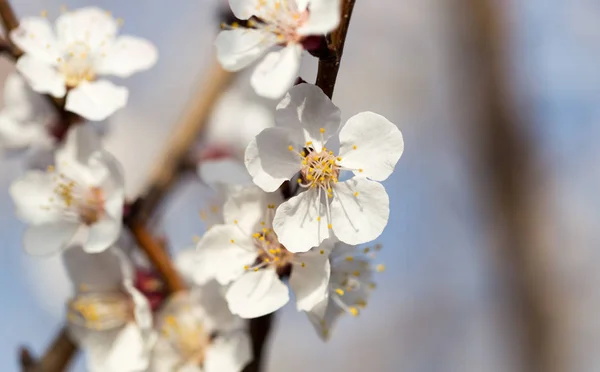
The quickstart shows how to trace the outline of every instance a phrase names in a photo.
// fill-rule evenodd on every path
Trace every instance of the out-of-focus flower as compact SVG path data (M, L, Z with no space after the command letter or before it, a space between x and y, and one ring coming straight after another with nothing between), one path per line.
M118 86L107 80L96 80L99 75L113 75L119 77L128 77L134 73L148 69L155 64L158 54L156 48L149 41L131 36L117 36L119 22L107 12L95 7L87 7L62 14L56 21L54 30L48 20L42 17L27 17L22 19L19 27L10 33L11 40L25 53L17 62L17 68L36 92L49 94L58 98L66 96L65 109L80 115L90 120L103 120L126 104L128 97L128 92L126 88Z
M87 370L94 372L138 372L145 371L149 365L151 352L156 336L152 326L152 312L146 298L134 288L132 268L126 256L117 247L112 247L101 253L89 254L78 247L66 251L63 257L69 275L75 287L75 296L68 302L67 313L69 332L86 353L87 359Z
M0 149L15 150L30 148L50 149L55 141L50 135L50 128L57 118L56 112L45 99L44 97L32 90L18 73L10 74L5 82L4 93L5 106L0 113Z
M56 253L68 247L73 243L79 242L85 251L91 253L100 252L106 249L116 241L121 230L124 198L124 180L120 164L113 156L101 149L98 138L89 126L81 125L71 129L64 145L55 152L55 164L46 171L32 170L11 184L10 193L16 206L17 216L30 225L24 236L24 249L32 255L46 255Z
M198 372L240 372L252 359L251 343L241 319L231 314L227 308L227 304L222 295L222 288L214 281L200 287L193 287L189 293L179 293L170 298L157 316L157 324L160 334L152 354L152 361L149 371L154 372L169 372L173 371Z
M254 318L273 312L285 305L289 300L288 289L279 276L290 275L289 283L296 296L298 310L310 311L325 298L330 271L328 258L331 246L325 241L322 246L306 253L294 254L280 244L271 226L271 222L276 205L282 201L277 194L268 194L253 186L242 190L229 198L224 207L224 218L225 224L213 226L199 241L195 269L193 273L194 280L201 284L213 279L224 285L230 284L225 295L231 312L245 318Z
M274 126L274 108L268 107L264 104L252 101L245 97L244 93L237 88L229 91L220 99L214 109L209 122L205 136L205 141L211 150L222 148L221 153L226 152L229 156L242 158L246 147L256 135L266 128ZM215 158L206 155L204 158Z
M340 129L340 111L318 87L308 84L301 84L292 88L277 108L276 120L280 127L270 128L261 132L246 150L245 163L255 183L267 192L275 191L284 181L289 180L299 173L298 183L305 191L285 202L277 209L273 223L274 229L281 243L291 252L304 252L318 245L324 240L335 236L340 240L349 244L361 244L375 239L381 234L387 223L389 215L389 198L383 186L378 181L386 180L392 172L403 151L404 146L402 134L396 126L385 118L372 112L363 112L354 116ZM325 146L326 142L339 131L339 156ZM351 171L355 177L343 182L339 180L341 171Z
M235 16L242 20L247 20L247 27L242 27L234 23L219 34L216 40L217 57L225 69L235 71L243 69L259 58L275 45L284 46L281 50L269 52L255 70L251 78L251 83L257 94L269 98L280 98L293 84L298 74L303 48L303 42L308 36L325 34L336 28L340 20L340 0L290 0L286 1L262 0L230 0L229 4Z
M365 308L371 292L375 287L373 280L373 272L383 270L383 265L373 266L372 261L375 251L379 250L381 246L377 245L373 248L367 247L363 248L353 247L337 241L330 256L331 272L327 298L312 311L306 312L319 336L324 340L328 340L330 336L330 331L334 324L340 316L347 313L357 317L361 309Z

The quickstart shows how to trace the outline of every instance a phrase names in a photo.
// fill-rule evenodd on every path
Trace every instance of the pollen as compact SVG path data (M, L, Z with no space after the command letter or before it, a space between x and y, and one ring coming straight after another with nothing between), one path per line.
M358 190L357 192L354 192L354 195L356 198L359 194Z
M293 151L294 149L295 148L291 145L289 145L288 148L289 151Z
M357 145L353 145L353 150L357 150Z
M323 249L321 249L320 252L321 256L322 255L325 253Z
M332 223L328 224L328 229L332 229L332 224L330 224Z
M302 267L304 268L306 266L304 261L303 263L302 261L301 266Z
M359 173L362 173L363 171L363 169L358 169Z
M230 243L234 244L236 242L234 241L236 240L232 239L231 238Z
M234 220L234 224L238 225L236 224L238 224L238 220Z
M343 296L345 293L343 289L339 288L334 291L340 296Z
M359 311L358 308L354 307L350 307L349 309L349 313L350 312L352 316L357 317L359 315Z
M325 133L325 129L324 128L320 128L320 132L321 134Z
M354 261L354 257L352 256L348 256L344 259L349 262L350 262Z
M385 265L383 264L378 264L376 268L377 272L384 272L385 270Z

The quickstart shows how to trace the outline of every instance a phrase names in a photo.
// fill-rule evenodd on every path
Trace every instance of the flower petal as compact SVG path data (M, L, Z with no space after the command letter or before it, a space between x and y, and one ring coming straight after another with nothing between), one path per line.
M204 364L204 372L240 372L252 359L251 341L245 331L239 331L228 334L226 334L221 337L217 337L209 346L206 351L206 356Z
M76 125L68 131L64 144L56 150L55 157L55 163L58 165L76 162L82 165L87 165L91 156L102 149L100 138L90 125Z
M331 329L339 317L345 313L336 302L328 298L323 301L320 305L316 306L314 310L306 313L308 317L320 338L324 341L327 341L331 335Z
M256 2L247 0L229 0L229 4L232 11L236 18L241 19L239 20L244 20L248 19L254 15L255 15Z
M115 291L121 289L124 280L122 268L123 264L121 255L115 254L116 248L112 248L96 254L90 254L86 252L80 247L74 247L66 251L62 255L65 268L77 291L81 286L85 287L86 291Z
M382 181L388 178L402 154L404 149L403 137L399 129L392 123L382 116L371 112L362 112L350 118L340 132L340 165L348 168L355 169L354 174L377 181Z
M16 150L25 148L31 145L40 144L45 142L52 143L43 126L30 123L32 125L27 125L24 123L17 120L6 112L4 111L0 113L0 149L12 149Z
M256 142L261 169L274 180L267 182L263 185L258 186L269 186L267 187L262 187L264 191L271 192L276 190L284 180L290 180L302 167L301 163L302 159L299 153L302 149L303 145L302 136L300 131L287 128L282 128L277 127L264 129L256 138ZM247 164L252 162L252 151L249 155L247 149ZM256 165L247 169L254 178L252 171L256 171ZM260 169L257 175L261 176ZM280 181L277 185L275 180Z
M105 371L142 371L146 369L149 363L150 351L148 343L148 339L144 337L144 332L134 323L130 323L118 334L104 360L105 368L100 370Z
M377 182L355 177L347 181L339 183L334 186L334 196L331 207L333 231L338 239L346 243L354 245L368 242L377 238L383 231L387 223L389 215L389 198L383 186Z
M192 304L203 312L203 325L208 333L217 332L224 332L245 328L245 322L230 312L224 296L224 287L217 282L213 280L202 286L195 286L191 289L189 298Z
M259 151L256 139L253 139L246 149L245 156L245 164L248 172L252 177L253 182L262 189L267 192L272 192L278 189L280 185L288 179L286 178L275 178L270 175L263 169L261 160L259 155Z
M46 18L36 17L25 17L19 22L19 27L10 32L10 37L14 44L25 53L49 66L53 66L57 64L57 60L61 55L51 24Z
M209 229L198 243L197 248L198 252L197 265L195 272L194 279L196 283L201 285L206 283L213 278L217 280L220 284L225 285L234 280L244 273L244 266L252 264L257 257L257 253L250 235L245 235L236 225L216 225Z
M17 216L26 223L37 225L59 221L61 217L60 211L56 208L50 208L51 200L56 197L54 190L53 174L34 170L28 172L24 175L12 183L9 191L15 205Z
M89 46L93 52L104 44L108 44L113 41L118 30L118 21L109 13L97 7L91 7L86 7L64 13L57 18L56 23L56 30L59 41L66 47L69 45L77 43L83 43Z
M217 54L217 58L225 70L238 71L246 67L255 61L269 49L277 43L270 34L261 30L241 28L221 31L217 37L215 43Z
M106 217L89 226L89 230L87 239L83 245L83 249L88 253L98 253L103 251L110 247L118 239L122 225L121 219L116 220L108 217Z
M198 167L198 175L203 182L215 189L219 189L221 185L230 186L248 185L252 184L252 180L245 167L239 160L232 158L221 158L221 159L201 161Z
M73 112L89 120L96 121L100 121L105 119L119 109L125 107L128 99L128 90L124 87L116 86L111 82L104 80L93 82L82 82L77 87L70 91L67 97L65 108L68 111Z
M256 186L249 186L231 195L224 204L223 211L225 223L233 225L236 224L240 230L248 234L249 236L258 231L262 227L259 223L263 222L269 223L272 221L266 221L266 215L270 205L279 205L282 200L279 193L266 193Z
M325 206L319 198L319 194L316 190L312 189L293 197L279 206L276 211L273 223L274 230L278 237L280 242L291 252L305 252L309 250L313 247L319 246L324 240L330 237Z
M104 53L98 60L95 69L98 74L103 74L114 75L123 78L128 77L138 72L146 70L153 66L156 62L158 58L158 52L156 47L149 41L145 39L132 36L119 36L114 43L110 45Z
M339 24L341 17L341 4L340 0L310 0L309 7L309 15L308 19L297 31L297 35L315 35L328 33L336 28Z
M17 69L27 81L33 90L39 93L50 94L55 97L60 98L66 94L65 79L56 69L43 61L29 55L25 54L17 60L16 67Z
M341 112L323 92L320 88L312 84L304 84L295 85L285 96L278 105L275 118L278 124L290 127L303 128L306 142L311 142L315 149L319 152L330 137L337 133L341 124ZM324 129L324 133L321 133L321 129Z
M273 99L277 99L283 96L292 86L298 75L303 47L299 44L290 44L281 50L268 53L255 69L251 77L251 84L257 94L263 97Z
M130 283L125 283L125 288L130 295L133 301L134 307L134 316L135 322L140 329L145 333L151 332L153 325L153 313L148 298L145 296L134 287L133 283L129 282Z
M58 221L47 224L30 226L25 233L23 243L25 251L30 255L43 256L55 254L67 248L69 243L73 238L79 227L77 223L65 221Z
M229 286L226 294L226 298L231 312L238 315L243 318L256 318L273 312L284 306L289 300L289 294L288 289L284 283L279 279L278 275L274 269L269 268L256 271L249 271L244 274Z
M312 251L299 255L298 259L302 261L302 265L294 265L291 274L289 283L296 297L297 307L298 311L310 311L316 308L327 297L329 289L330 265L328 257L330 248L318 247ZM323 254L319 253L322 249Z

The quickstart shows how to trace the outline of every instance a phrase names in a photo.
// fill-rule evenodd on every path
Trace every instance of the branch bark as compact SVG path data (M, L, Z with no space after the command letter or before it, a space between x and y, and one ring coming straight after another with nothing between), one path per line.
M10 32L15 29L19 26L19 22L13 9L9 1L7 0L0 0L0 20L4 29L6 37L6 41L9 48L7 49L10 53L9 54L12 58L16 59L22 55L22 51L14 45L10 39Z
M329 49L330 53L320 58L318 68L316 83L330 99L332 98L342 58L347 34L353 10L355 4L355 0L342 0L341 22L337 29L332 32L328 38Z

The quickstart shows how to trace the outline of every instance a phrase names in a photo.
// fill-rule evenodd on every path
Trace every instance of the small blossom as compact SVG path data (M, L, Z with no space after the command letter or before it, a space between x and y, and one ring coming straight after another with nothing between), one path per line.
M224 68L233 71L241 70L251 64L276 45L284 46L281 50L269 52L257 66L251 78L251 83L257 94L269 98L280 98L293 84L298 74L303 46L303 42L308 36L325 34L335 29L340 22L340 0L229 0L230 6L235 16L242 20L248 20L245 27L233 24L219 34L216 41L217 57Z
M304 252L318 245L326 239L334 237L349 244L360 244L376 239L386 226L389 215L389 198L383 186L378 182L387 179L392 172L403 151L404 146L402 134L395 125L383 117L371 112L360 113L350 118L340 131L340 111L318 87L308 84L301 84L291 89L277 107L276 120L280 127L270 128L261 132L246 150L245 163L256 185L268 192L274 191L285 181L299 175L298 184L304 191L285 202L277 209L273 223L274 229L281 243L291 252ZM337 134L339 138L340 148L338 154L326 147L326 142ZM342 172L351 173L355 176L343 182L340 178Z
M97 79L100 75L113 75L119 77L128 77L137 72L145 70L154 65L157 59L157 49L147 40L131 36L117 36L118 21L105 11L95 7L88 7L62 14L56 21L54 29L45 17L29 17L22 19L19 27L10 33L11 40L25 53L17 62L17 68L36 92L49 94L58 98L66 97L65 109L90 120L103 120L127 103L128 93L126 88L115 85L107 80Z
M348 314L355 317L359 315L361 310L365 308L369 297L375 286L372 280L375 269L371 261L375 253L369 253L371 248L363 248L353 247L341 242L336 243L330 256L331 272L327 298L312 311L306 312L319 336L324 340L328 340L330 336L330 331L334 324L341 315Z
M227 304L222 295L222 288L214 281L200 287L193 287L190 293L178 293L170 298L157 316L157 326L160 334L153 351L150 372L169 372L174 371L197 372L239 372L252 360L251 342L244 328L243 322L228 311Z
M267 194L254 186L242 190L229 198L224 207L224 224L214 226L199 240L194 275L195 282L202 284L214 278L222 285L229 285L226 296L231 312L244 318L255 318L275 311L285 305L289 300L288 289L280 277L290 275L289 284L296 296L298 310L309 311L325 297L329 276L329 245L327 241L317 250L299 254L292 253L279 243L278 239L272 228L271 223L276 206L281 201L277 194Z
M85 251L91 253L104 251L117 240L121 229L124 198L124 182L120 164L114 157L100 148L99 140L88 126L81 125L71 129L64 145L55 152L55 165L48 168L46 172L34 169L12 183L10 193L16 206L17 214L22 220L30 225L24 236L24 249L32 255L46 255L56 253L67 248L76 241L80 243Z
M75 288L75 296L67 303L67 316L69 332L86 353L87 361L87 370L94 372L140 372L146 370L150 361L150 354L155 336L152 325L152 311L146 298L133 287L133 268L124 253L114 246L101 253L88 254L79 247L75 247L64 254L63 258L66 268Z
M18 73L10 74L5 82L4 93L5 108L0 112L0 149L13 150L19 150L27 148L36 149L50 149L55 141L50 135L50 130L57 118L57 114L44 97L33 91Z

